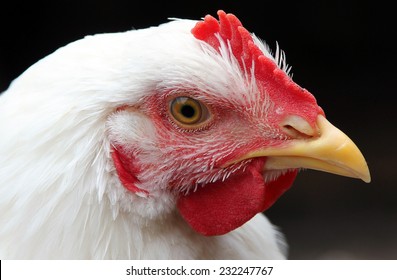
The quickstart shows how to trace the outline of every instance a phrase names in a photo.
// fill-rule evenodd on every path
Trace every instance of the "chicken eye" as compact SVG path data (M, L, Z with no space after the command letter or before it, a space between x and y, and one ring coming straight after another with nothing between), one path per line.
M199 101L196 100L189 97L179 96L172 100L170 104L170 112L172 116L178 124L182 125L184 127L191 128L195 128L203 123L209 119L209 112L206 106Z

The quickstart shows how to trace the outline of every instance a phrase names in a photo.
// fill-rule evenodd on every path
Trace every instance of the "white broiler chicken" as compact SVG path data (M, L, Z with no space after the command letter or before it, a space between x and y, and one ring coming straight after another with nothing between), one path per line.
M0 98L0 259L282 259L287 256L282 237L261 212L270 207L291 185L299 168L310 168L371 181L367 165L361 153L349 138L326 120L324 113L310 93L293 82L288 73L283 54L279 51L273 56L262 42L244 28L235 16L218 11L219 21L208 15L203 21L175 20L157 27L120 33L90 36L61 48L32 66L13 82Z

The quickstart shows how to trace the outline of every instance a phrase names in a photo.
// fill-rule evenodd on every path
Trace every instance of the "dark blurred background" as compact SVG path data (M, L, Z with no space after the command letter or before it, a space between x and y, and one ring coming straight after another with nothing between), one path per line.
M290 259L397 259L397 171L395 161L397 155L395 145L397 133L395 112L396 80L395 38L397 34L393 8L380 1L248 1L194 1L176 2L164 1L160 4L150 1L119 1L115 0L75 1L58 0L45 2L31 1L25 4L20 1L3 1L0 10L0 92L6 90L12 80L18 76L29 66L61 46L90 34L125 31L134 28L144 28L166 22L168 17L199 19L207 14L215 15L218 8L236 14L248 30L265 40L274 50L277 41L287 55L287 61L292 67L294 80L314 94L331 122L350 136L364 154L371 170L372 181L369 185L357 180L314 171L306 171L301 173L291 189L266 214L286 235L290 248Z

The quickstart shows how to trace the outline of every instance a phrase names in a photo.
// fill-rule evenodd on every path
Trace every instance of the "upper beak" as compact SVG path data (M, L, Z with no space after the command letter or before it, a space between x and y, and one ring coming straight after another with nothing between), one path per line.
M317 119L317 126L319 130L319 136L302 139L294 139L284 146L280 147L265 147L251 152L245 155L242 159L246 159L256 157L267 157L265 169L268 170L299 168L305 168L318 170L355 178L359 178L368 183L371 181L370 174L367 164L362 154L357 147L347 135L334 126L323 116L319 115Z

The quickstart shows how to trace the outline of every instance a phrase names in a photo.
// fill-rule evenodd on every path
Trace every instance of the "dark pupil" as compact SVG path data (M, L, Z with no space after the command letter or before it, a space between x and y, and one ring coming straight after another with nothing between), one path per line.
M192 118L195 114L195 110L192 106L188 105L184 105L181 109L181 112L184 117L188 118Z

